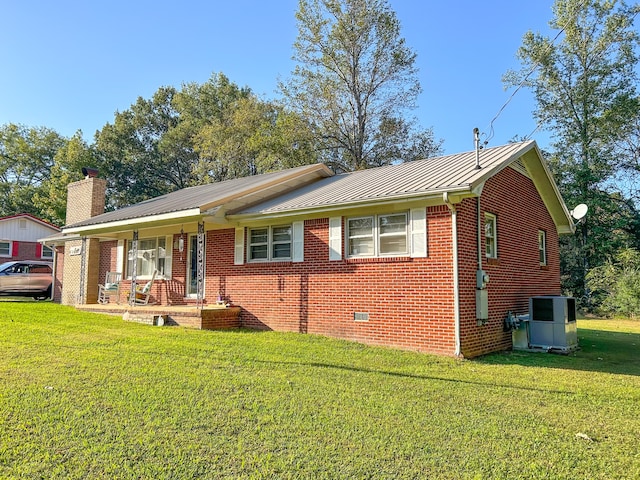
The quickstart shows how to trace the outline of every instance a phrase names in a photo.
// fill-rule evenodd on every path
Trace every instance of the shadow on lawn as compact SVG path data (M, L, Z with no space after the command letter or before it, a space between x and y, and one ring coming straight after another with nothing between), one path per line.
M388 370L381 370L337 364L314 362L279 361L261 360L253 360L257 363L261 363L279 365L293 365L297 366L343 370L353 372L360 372L368 374L381 375L411 379L435 381L459 384L472 385L493 388L497 387L518 390L563 394L572 393L562 390L551 390L547 388L541 388L533 386L528 386L516 385L506 382L502 383L492 380L487 382L483 381L433 375L419 374L392 371Z
M517 351L503 352L489 355L476 359L478 363L499 365L516 364L524 366L556 368L640 376L640 334L634 333L587 329L578 329L579 350L566 355Z

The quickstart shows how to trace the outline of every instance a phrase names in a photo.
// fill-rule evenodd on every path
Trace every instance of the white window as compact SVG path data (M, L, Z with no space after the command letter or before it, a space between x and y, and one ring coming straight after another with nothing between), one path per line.
M541 266L547 266L546 243L546 232L542 230L539 230L538 233L539 255L539 261Z
M52 259L53 257L53 249L47 246L43 245L42 247L41 258L46 259Z
M401 214L378 216L379 251L381 255L396 254L404 254L408 253L407 246L407 215L403 213Z
M137 255L134 259L131 241L128 243L127 268L128 277L131 278L133 267L133 261L136 260L136 274L137 278L151 278L155 269L160 277L170 278L171 274L172 246L171 241L171 237L158 237L156 238L146 238L138 240Z
M374 216L368 216L370 217L351 218L347 220L347 234L348 256L372 256L375 254L374 237Z
M493 214L485 212L485 235L486 257L489 258L497 258L497 223L496 216Z
M8 257L11 256L11 242L1 241L0 242L0 256L4 256Z
M347 233L346 231L347 251L350 257L373 256L408 255L408 216L406 212L386 215L377 215L349 218L346 223Z
M292 248L292 225L285 225L283 226L274 226L249 229L249 234L248 257L249 261L266 261L291 260Z

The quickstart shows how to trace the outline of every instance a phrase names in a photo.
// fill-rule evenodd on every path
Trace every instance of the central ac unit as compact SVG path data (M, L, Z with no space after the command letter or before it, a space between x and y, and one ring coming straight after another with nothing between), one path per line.
M562 296L539 296L529 298L529 343L531 348L541 348L549 350L558 350L566 352L576 349L578 345L576 321L576 305L575 298Z

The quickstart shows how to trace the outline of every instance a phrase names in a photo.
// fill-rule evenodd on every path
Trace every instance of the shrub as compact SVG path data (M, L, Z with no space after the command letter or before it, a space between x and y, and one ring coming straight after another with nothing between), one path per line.
M604 314L611 315L617 314L626 316L635 317L640 314L640 252L632 248L627 248L620 251L613 260L591 270L587 276L587 283Z

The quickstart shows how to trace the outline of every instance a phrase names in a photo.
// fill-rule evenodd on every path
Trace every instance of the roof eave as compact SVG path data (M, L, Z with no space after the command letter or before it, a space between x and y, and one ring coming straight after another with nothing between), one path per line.
M200 208L192 208L192 209L155 215L150 216L116 221L63 229L62 233L66 235L75 234L82 236L87 236L136 230L180 223L184 223L196 220L203 216Z
M464 198L477 196L469 184L464 186L436 189L427 192L413 193L405 195L398 195L381 199L369 199L360 201L346 202L338 204L307 207L273 211L244 213L229 213L225 216L229 221L238 223L287 217L306 216L350 210L358 208L374 207L402 203L407 203L419 201L424 201L436 205L444 204L443 197L443 193L446 191L455 203L459 203Z

